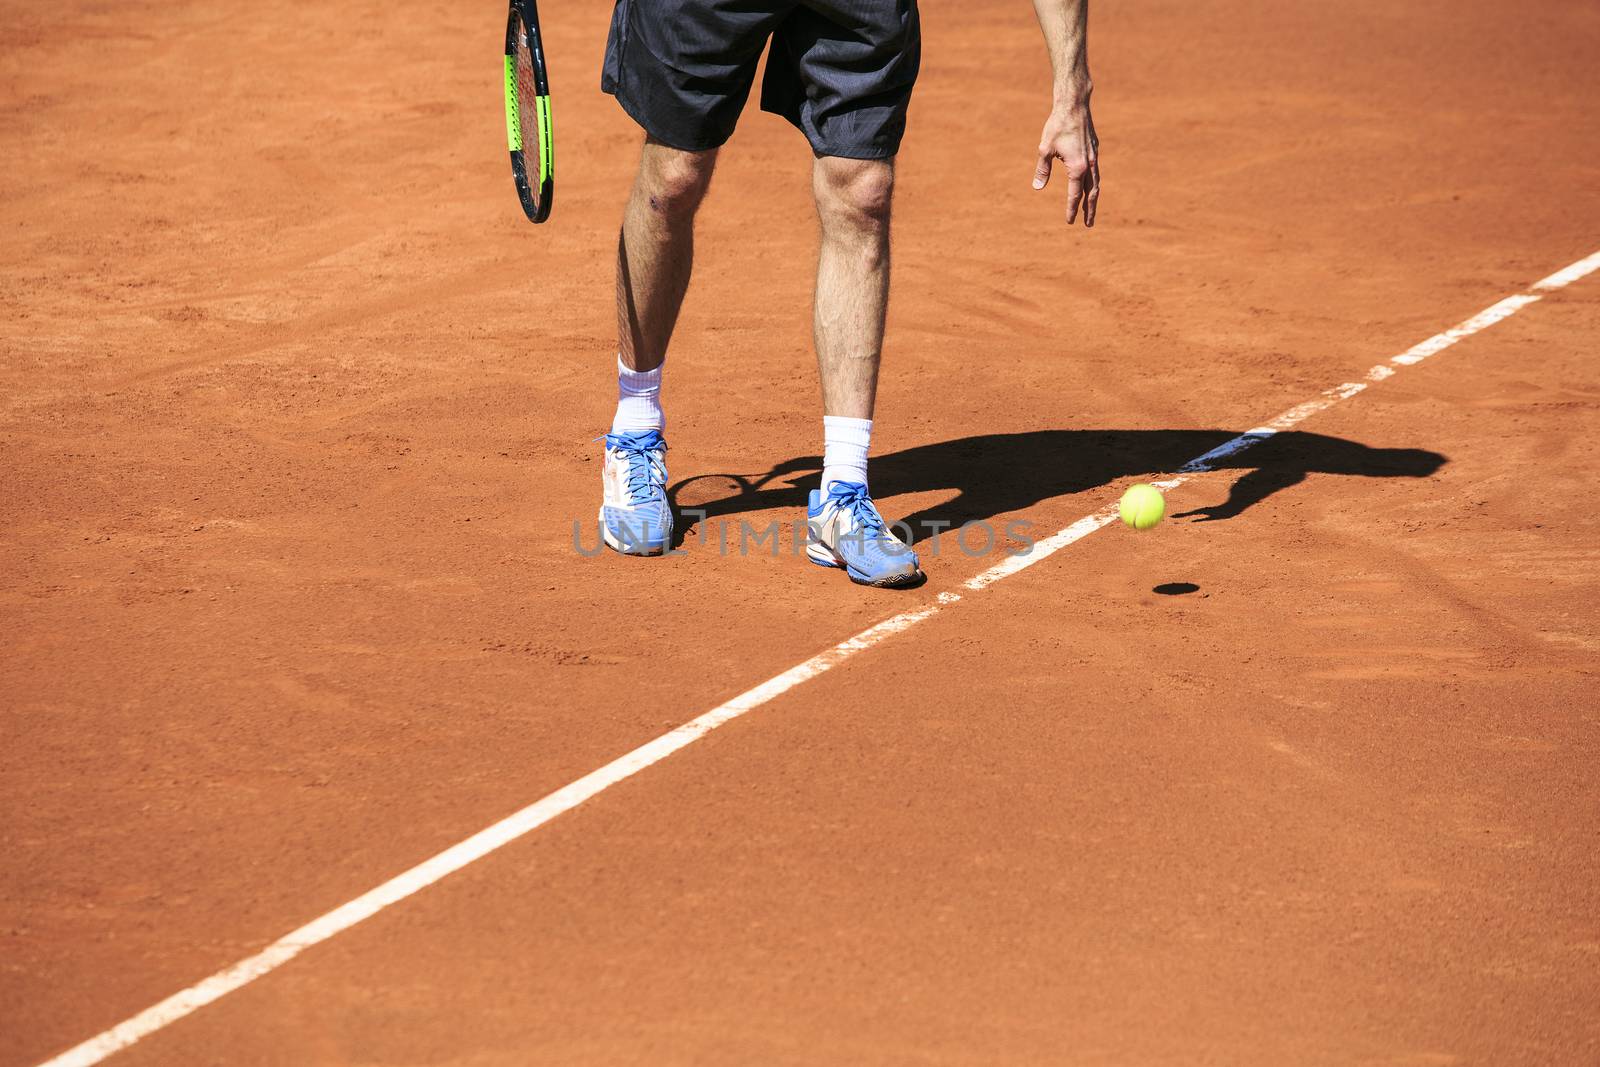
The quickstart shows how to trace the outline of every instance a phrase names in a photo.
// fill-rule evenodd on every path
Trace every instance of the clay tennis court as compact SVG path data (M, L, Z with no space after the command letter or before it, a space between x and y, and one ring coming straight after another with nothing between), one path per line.
M613 403L612 252L640 134L597 84L609 3L546 3L558 157L556 216L539 229L524 221L508 177L499 75L503 8L484 4L5 3L0 28L0 569L0 1064L38 1065L99 1036L616 759L820 656L827 664L676 752L206 1004L145 1032L111 1064L1583 1064L1599 1060L1600 524L1592 501L1600 424L1600 273L1529 287L1600 250L1600 9L1587 2L1096 3L1090 36L1105 189L1095 230L1065 229L1062 187L1028 188L1048 97L1045 49L1022 0L924 0L925 60L899 173L893 290L873 484L888 517L1021 527L1039 541L1343 382L1371 385L1168 491L1169 520L1147 534L1107 525L987 585L1009 544L918 543L930 581L903 594L860 589L788 552L719 550L713 527L798 522L820 444L809 309L815 230L805 141L778 118L748 110L701 213L698 265L667 375L677 506L708 512L671 559L592 555L601 434ZM1391 359L1517 293L1540 297L1412 366Z

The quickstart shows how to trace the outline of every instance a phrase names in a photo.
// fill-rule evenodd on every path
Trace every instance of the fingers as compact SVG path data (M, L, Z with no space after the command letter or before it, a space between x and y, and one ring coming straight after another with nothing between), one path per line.
M1068 225L1075 224L1081 212L1084 225L1089 228L1095 224L1101 183L1098 159L1091 144L1087 158L1080 157L1076 160L1060 156L1052 146L1041 149L1033 180L1033 188L1038 191L1047 187L1056 158L1061 159L1068 180L1066 217Z
M1085 228L1092 227L1096 220L1098 198L1100 191L1100 179L1097 159L1091 157L1079 172L1069 167L1067 222L1069 226L1075 222L1081 209Z
M1084 202L1085 192L1085 184L1084 180L1087 174L1074 174L1069 169L1069 180L1067 192L1067 223L1070 227L1076 220L1080 206Z
M1090 164L1089 176L1091 183L1087 192L1084 209L1084 223L1086 227L1093 227L1096 219L1098 197L1100 192L1101 184L1098 163L1098 159L1091 159Z

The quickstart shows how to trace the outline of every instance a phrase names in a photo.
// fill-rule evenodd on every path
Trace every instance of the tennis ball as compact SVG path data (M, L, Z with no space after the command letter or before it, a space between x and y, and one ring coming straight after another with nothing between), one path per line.
M1130 487L1120 499L1119 509L1122 520L1127 526L1140 531L1151 529L1161 521L1165 512L1164 496L1155 487L1147 483L1139 483Z

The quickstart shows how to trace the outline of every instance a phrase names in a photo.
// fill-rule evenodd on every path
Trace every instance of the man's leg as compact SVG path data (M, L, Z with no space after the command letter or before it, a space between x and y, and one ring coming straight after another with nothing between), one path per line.
M601 521L605 543L628 555L656 555L671 547L672 517L666 496L666 446L660 397L664 358L691 275L694 217L709 185L717 152L686 152L649 139L644 145L638 175L625 212L619 239L616 286L619 336L617 373L619 398L610 434L606 438Z
M890 220L894 176L893 161L861 160L822 156L815 161L813 182L821 233L815 300L814 329L825 415L869 421L873 414L890 278Z
M718 151L686 152L647 138L643 148L638 175L625 211L619 242L616 287L620 357L626 368L647 373L661 367L689 281L692 267L694 217L708 189Z
M893 587L915 584L923 579L914 552L889 534L867 491L867 464L889 286L890 266L890 222L894 175L893 162L821 156L814 165L814 190L821 230L814 318L814 332L823 394L825 454L821 488L814 495L807 515L816 543L807 548L813 562L845 568L857 583Z

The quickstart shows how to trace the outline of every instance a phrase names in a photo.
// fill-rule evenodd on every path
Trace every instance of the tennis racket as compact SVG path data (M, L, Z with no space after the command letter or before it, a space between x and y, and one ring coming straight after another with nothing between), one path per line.
M543 223L550 216L553 200L553 143L548 78L535 0L511 0L506 27L504 66L507 137L514 180L523 209L532 223Z

